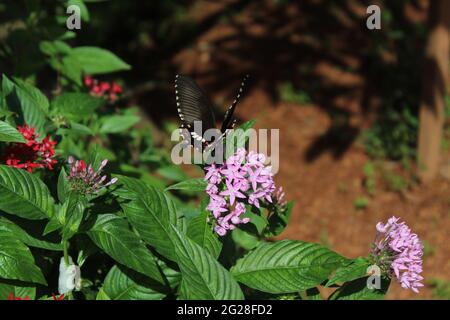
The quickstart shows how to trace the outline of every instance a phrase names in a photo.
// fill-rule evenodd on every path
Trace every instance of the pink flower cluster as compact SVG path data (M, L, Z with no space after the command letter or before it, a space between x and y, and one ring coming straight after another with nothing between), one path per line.
M392 216L385 225L381 221L376 225L377 233L374 243L372 255L378 266L386 271L391 276L393 273L403 288L412 290L417 293L419 287L424 286L420 281L424 279L421 275L422 269L423 246L417 235L411 232L411 229L403 222L399 222L399 218Z
M205 168L206 172L205 179L208 183L206 191L210 197L210 201L207 208L213 215L216 220L215 232L221 236L224 236L228 230L232 230L238 225L242 223L248 223L251 219L240 217L246 212L245 205L247 203L260 209L261 202L266 202L272 203L272 195L276 189L270 166L264 166L265 156L261 154L250 151L249 153L241 147L233 156L229 157L223 165L219 166L213 164ZM277 197L285 197L281 189L277 194Z
M91 165L87 166L83 160L79 160L75 161L71 155L68 160L70 167L70 174L68 178L72 190L82 194L89 195L98 193L101 189L113 184L117 182L117 178L112 179L106 183L107 176L101 174L108 161L106 159L102 161L96 172Z
M84 83L86 87L90 89L90 94L97 97L103 97L107 99L111 102L117 101L118 94L122 93L122 87L114 82L99 81L95 79L88 75L84 79Z

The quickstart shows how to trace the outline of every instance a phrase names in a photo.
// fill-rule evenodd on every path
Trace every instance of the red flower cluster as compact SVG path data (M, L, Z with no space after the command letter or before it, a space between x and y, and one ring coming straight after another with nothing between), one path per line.
M107 99L112 102L117 100L118 96L122 91L122 87L117 84L118 83L112 82L111 83L104 81L100 81L100 82L96 79L92 78L91 76L87 75L84 79L84 85L90 89L90 94L97 97L103 97Z
M26 143L12 143L6 150L4 158L7 165L18 168L25 169L31 172L36 168L47 168L52 170L54 165L57 161L53 158L55 153L54 148L55 142L48 137L44 138L41 142L37 141L39 134L35 132L35 128L32 128L26 125L24 127L18 126L17 129L22 134L26 141Z
M9 294L9 299L10 301L15 300L29 300L29 296L28 295L25 297L23 298L15 296L17 297L15 297L11 291Z
M14 295L11 291L9 294L9 299L10 301L15 300L29 300L29 296L28 295L23 298L22 297L14 296ZM53 300L57 301L64 300L65 295L63 294L62 294L58 296L54 294L52 294L53 298Z

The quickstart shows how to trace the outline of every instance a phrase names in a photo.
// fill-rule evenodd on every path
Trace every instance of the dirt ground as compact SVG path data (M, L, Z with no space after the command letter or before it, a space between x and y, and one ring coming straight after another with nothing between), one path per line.
M376 223L394 215L402 217L425 243L424 276L427 284L433 278L450 281L450 247L448 242L450 226L450 181L441 174L434 182L423 185L415 185L402 193L390 192L379 186L374 196L368 196L363 185L363 166L369 160L358 141L359 133L370 124L373 113L366 108L377 104L377 94L366 97L370 81L361 71L364 63L359 48L366 41L360 24L348 12L360 16L366 12L356 1L348 1L351 6L317 14L324 16L324 27L319 27L310 32L309 27L318 25L310 18L303 19L302 10L312 13L315 6L277 8L269 1L263 1L237 9L232 1L204 2L191 13L200 23L206 21L225 7L231 12L230 16L209 27L190 48L180 51L175 57L173 63L179 66L179 72L193 75L209 92L215 103L225 106L231 100L243 74L249 71L255 80L236 111L240 122L256 118L256 128L280 128L280 169L275 181L284 187L288 198L296 201L290 224L280 238L299 239L322 243L348 257L366 256L374 236ZM317 82L319 95L311 104L303 105L281 102L276 97L276 84L285 81L307 85ZM428 285L418 294L404 290L394 282L388 294L387 299L433 299L432 290ZM329 135L335 114L345 114L348 121L344 125L335 127L334 135ZM362 196L370 198L368 208L356 210L353 201ZM418 21L426 17L426 12L409 8L405 14ZM306 67L313 78L301 77L302 72ZM339 32L333 32L333 23L339 23ZM450 157L446 156L443 166L448 165Z

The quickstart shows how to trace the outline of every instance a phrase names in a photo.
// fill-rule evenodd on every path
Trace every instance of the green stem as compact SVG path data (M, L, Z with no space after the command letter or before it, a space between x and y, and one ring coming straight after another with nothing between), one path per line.
M69 242L66 240L63 241L63 246L64 260L66 267L68 267L70 262L69 261L69 256L68 254Z

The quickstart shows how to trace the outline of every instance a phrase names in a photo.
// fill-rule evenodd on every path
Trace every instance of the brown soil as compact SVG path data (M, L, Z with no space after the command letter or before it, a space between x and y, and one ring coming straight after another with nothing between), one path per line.
M257 1L243 7L237 7L240 2L228 1L202 2L192 10L193 16L200 22L224 8L231 10L229 17L220 20L202 34L191 48L180 51L173 62L179 66L179 72L193 75L210 93L215 103L222 105L231 100L243 74L248 72L255 78L252 87L236 110L241 121L257 119L256 128L280 128L280 169L275 181L284 187L288 198L296 201L290 224L280 238L299 239L323 243L347 257L366 255L374 236L376 223L394 215L402 217L426 244L424 275L426 282L434 278L450 281L450 248L448 240L450 227L450 181L441 176L428 185L416 185L400 193L391 192L379 185L374 196L368 196L363 186L363 167L368 159L358 142L359 133L370 123L379 100L377 94L370 91L370 81L362 71L363 60L360 48L367 44L365 26L356 18L365 15L365 10L355 1L348 1L342 8L336 7L325 12L315 12L314 1L307 1L305 6L289 5L285 7L274 6L273 1ZM312 106L280 102L276 95L276 85L287 80L301 87L318 83L318 93ZM432 299L432 290L428 285L417 295L394 283L387 295L387 299ZM415 21L422 21L426 16L426 4L422 10L408 7L405 14ZM354 200L362 196L369 197L369 206L361 211L354 208ZM336 115L343 115L346 121L336 122ZM324 19L316 22L310 16L320 16ZM308 76L302 76L302 70L308 70ZM332 123L335 130L330 132Z

